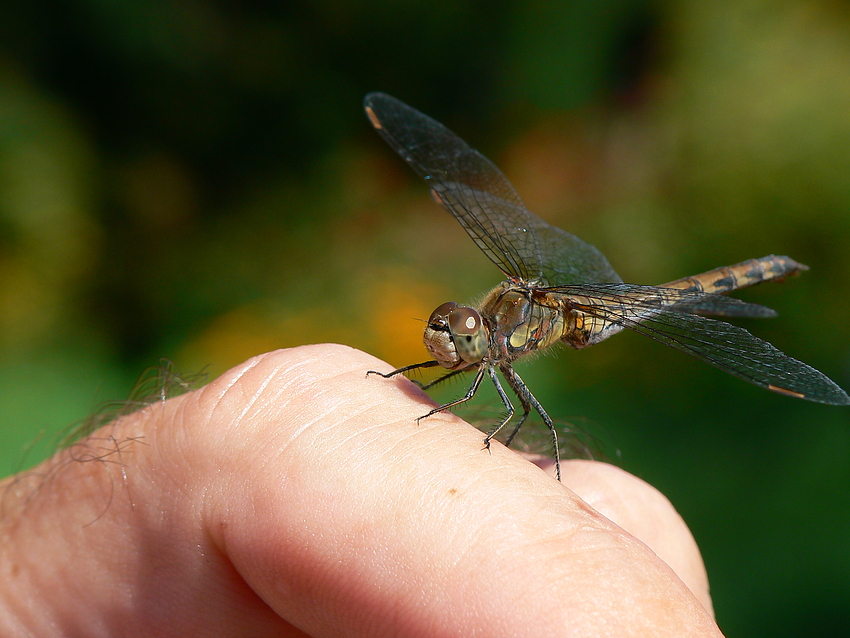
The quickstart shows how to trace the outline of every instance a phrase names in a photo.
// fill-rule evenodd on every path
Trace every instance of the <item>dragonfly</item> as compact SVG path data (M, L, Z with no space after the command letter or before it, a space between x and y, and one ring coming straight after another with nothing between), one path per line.
M514 361L560 342L577 349L593 346L626 328L673 347L744 380L777 393L824 404L850 405L850 396L823 373L791 357L740 327L705 315L729 318L774 317L775 310L722 294L762 282L783 279L809 268L786 256L771 255L654 286L624 283L598 248L551 224L529 211L512 185L494 164L442 124L388 94L377 92L368 94L363 103L369 121L386 142L428 183L434 201L454 216L482 252L504 273L506 279L489 293L477 308L447 301L436 308L427 321L423 341L433 359L402 367L388 373L370 372L388 378L425 368L440 367L448 371L425 389L464 372L476 373L465 394L426 413L419 420L464 404L473 398L488 376L507 412L485 437L484 445L488 450L492 439L513 419L516 411L500 380L500 374L519 401L522 411L505 442L509 446L531 413L537 412L549 430L553 444L556 476L560 480L560 458L557 431L551 417L513 368Z

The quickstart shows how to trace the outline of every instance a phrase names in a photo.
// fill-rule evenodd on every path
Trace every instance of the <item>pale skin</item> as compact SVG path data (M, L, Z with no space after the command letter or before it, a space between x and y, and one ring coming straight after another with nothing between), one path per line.
M366 370L390 371L389 365L344 346L321 345L273 352L248 360L201 389L148 407L100 430L71 451L80 461L48 461L35 471L3 481L0 529L0 636L535 636L721 636L712 616L706 576L698 550L688 530L669 502L651 486L609 464L587 461L563 462L563 484L519 455L494 442L489 451L482 450L483 434L450 413L415 421L434 404L408 380L366 377Z

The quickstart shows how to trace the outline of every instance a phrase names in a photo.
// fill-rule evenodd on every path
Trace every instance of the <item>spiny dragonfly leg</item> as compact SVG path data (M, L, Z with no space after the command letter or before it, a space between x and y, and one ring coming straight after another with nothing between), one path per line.
M432 410L426 414L416 419L418 424L423 419L431 416L437 413L445 411L468 401L474 397L479 388L485 372L490 367L485 364L479 368L472 383L464 396L460 398L440 406Z
M539 414L551 433L553 442L556 476L557 480L561 481L560 460L559 445L556 430L552 420L539 402L533 395L517 373L511 367L505 366L501 368L502 374L523 405L524 409L528 409L528 406L532 407Z
M485 449L489 449L491 440L510 420L513 417L515 410L513 406L502 387L495 370L493 367L488 367L488 373L507 411L506 415L489 434L487 434L484 441Z
M455 370L448 373L442 376L427 384L417 384L424 390L428 390L433 387L457 375L462 374L469 371L468 369L463 369L461 370Z
M510 447L515 437L528 417L532 409L531 405L527 404L521 395L517 395L523 407L523 413L510 434L506 439L505 442L506 447Z
M373 370L367 371L366 375L378 375L384 378L391 378L400 374L404 374L412 370L433 367L439 365L437 361L432 360L421 363L408 365L388 373L383 373ZM412 381L423 388L422 384L414 380Z

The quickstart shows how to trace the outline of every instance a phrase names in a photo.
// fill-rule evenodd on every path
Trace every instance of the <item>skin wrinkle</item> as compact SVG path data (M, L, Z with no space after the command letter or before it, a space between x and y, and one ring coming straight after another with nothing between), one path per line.
M240 433L240 427L244 420L254 413L261 413L270 405L276 405L281 406L285 404L278 399L283 390L275 386L277 391L272 393L267 390L281 377L281 373L285 366L275 366L271 373L263 374L258 389L246 397L246 403L234 417L225 417L224 421L228 424L229 433L226 437L233 440L234 449L241 449L242 437ZM233 395L234 383L227 383L225 391L220 393L211 403L213 411L210 421L222 420L217 418L221 410L230 411L232 405L241 403L244 395L240 390L238 397ZM257 371L268 356L262 356L253 361L236 375L240 380L248 377L250 373ZM203 396L199 398L200 405L205 405L207 397ZM254 448L253 453L259 452Z
M158 490L158 498L166 502L174 499L173 493L183 494L188 497L199 493L198 470L207 465L201 462L210 446L201 444L196 433L184 427L187 411L195 409L193 405L198 395L182 395L176 402L165 404L155 404L148 415L151 435L155 439L150 442L155 454L168 458L172 453L175 457L174 462L165 463L159 466L157 476L151 476L147 464L137 468L141 473L138 479ZM157 426L157 422L171 425L166 436L174 439L162 443L162 434ZM187 502L194 503L202 513L204 507L204 502L189 498ZM196 468L190 480L186 480L184 467ZM211 419L207 419L202 427L207 430Z
M310 437L315 438L316 434L311 434L314 428L332 415L336 418L341 426L368 412L371 406L356 411L341 417L337 417L338 408L345 406L345 401L326 391L315 393L310 392L311 402L317 402L325 396L331 396L333 403L323 402L327 407L313 417L299 419L299 426L291 429L285 434L280 435L286 439L286 444L278 448L278 454L284 454L290 446L298 445L300 441L307 440L306 446L313 449L315 454L319 454L323 457L333 457L346 448L346 444L357 439L359 447L368 445L368 441L363 435L369 430L379 431L384 428L382 424L371 425L366 429L361 428L342 436L328 437L323 434L319 434L321 445L317 445ZM285 407L294 408L294 412L300 415L306 410L300 405L293 406L291 402Z
M288 380L288 373L302 367L308 366L310 362L302 362L301 364L288 366L282 365L277 365L273 367L271 372L263 373L261 383L251 396L247 397L247 401L243 409L233 420L234 426L238 426L252 410L270 404L279 403L282 395L288 395L287 391L293 385L297 384L297 379ZM261 368L263 363L275 353L267 353L253 358L241 366L235 376L220 393L219 402L230 398L232 388L250 374ZM269 387L274 387L276 391L272 394L266 392Z
M273 398L267 399L266 403L275 403L279 402L287 407L293 408L293 404L288 397L290 388L296 386L302 393L307 388L313 389L316 383L316 375L312 373L313 363L309 361L304 361L284 368L276 367L267 377L260 390L259 394L274 381L305 369L309 372L298 376L279 384ZM319 390L311 393L311 402L314 403L329 396L333 401L324 401L324 410L309 420L301 420L301 427L291 432L288 443L293 443L299 438L301 434L347 405L343 398L337 397L334 391L326 389L328 387L327 380L341 379L355 371L355 367L326 377L321 377L322 383ZM364 412L367 408L352 413L340 420L348 420ZM251 406L249 405L240 417L244 418ZM287 396L281 401L277 401L281 395Z
M353 410L349 408L344 416L340 416L338 408L347 406L346 402L338 398L333 390L325 389L324 383L322 389L315 393L310 393L312 404L323 398L330 396L334 403L310 420L302 420L302 427L292 434L292 442L299 435L332 414L343 425L372 410L378 406L370 404L362 408ZM373 431L379 433L388 426L384 423L377 422L364 431L362 427L345 435L335 437L323 447L329 453L337 449L344 448L346 443L357 440L358 447L370 445L371 441L363 435L368 431ZM385 455L389 457L396 456L401 448L410 453L407 447L414 436L418 438L420 427L410 432L409 436L396 442L393 449L387 451ZM335 379L343 379L348 375L355 374L359 379L362 369L353 367L328 377ZM461 421L452 415L435 415L428 421L439 421L440 417L444 418L449 417L445 422L451 422L455 424ZM424 438L422 443L417 446L417 451L430 444ZM423 394L423 398L427 399L428 403L435 405ZM429 409L427 405L423 409L423 414Z
M341 447L344 445L356 440L360 437L375 432L380 433L384 426L378 423L371 423L365 427L361 427L358 431L352 431L348 434L342 436L337 439ZM368 405L358 410L354 411L340 421L343 423L354 421L374 411L374 406Z
M243 409L234 419L234 425L238 426L253 409L260 403L260 398L264 399L264 403L268 402L269 398L264 396L264 392L276 379L279 375L281 368L282 367L278 366L274 368L274 374L269 374L261 384L257 388L253 395L249 397ZM280 389L277 393L278 397L280 394Z
M224 374L230 376L229 380L219 392L217 399L212 401L213 409L218 404L225 395L228 395L232 388L243 379L246 375L257 367L271 354L267 353L251 359L235 368ZM218 387L218 384L210 384L200 389L200 396L204 396L209 392L211 387ZM215 415L215 409L209 411L211 420Z
M313 372L317 367L315 361L305 360L290 364L285 369L287 373L282 380L282 387L286 389L303 382L303 378L310 378L309 384L314 385L317 380L325 387L329 387L333 385L327 382L338 380L344 376L353 372L359 372L360 368L353 365L343 370L336 369L331 373L318 376ZM295 373L307 369L307 374L296 377ZM350 347L337 345L336 347L352 350ZM292 377L288 380L286 377Z

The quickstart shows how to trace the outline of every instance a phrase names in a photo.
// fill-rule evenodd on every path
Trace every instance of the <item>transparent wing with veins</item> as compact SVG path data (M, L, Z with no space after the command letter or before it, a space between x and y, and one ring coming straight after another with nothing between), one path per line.
M850 398L839 386L818 370L783 353L768 342L754 336L741 327L702 316L707 314L731 317L770 317L777 314L770 308L715 294L627 284L604 285L590 284L545 289L566 295L575 309L619 327L626 328L678 349L718 368L763 388L816 402L837 405L850 405Z
M511 184L495 165L440 123L386 94L373 92L366 97L364 104L372 124L393 149L420 175L427 180L438 202L454 215L481 250L507 275L513 279L540 285L555 285L592 282L622 282L600 250L569 233L550 225L527 209Z

